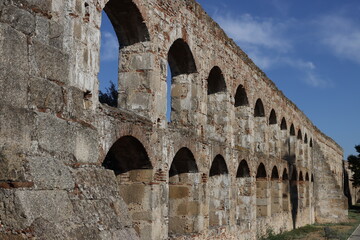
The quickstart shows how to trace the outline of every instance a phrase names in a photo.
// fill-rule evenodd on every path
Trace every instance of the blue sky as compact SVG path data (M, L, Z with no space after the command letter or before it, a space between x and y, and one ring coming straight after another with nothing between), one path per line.
M360 0L348 0L344 1L336 0L256 0L248 1L228 0L224 1L212 0L198 0L204 9L268 76L288 98L294 102L310 119L319 129L339 143L344 149L344 156L355 153L354 146L360 142ZM118 48L116 37L112 31L110 23L105 17L102 26L101 71L99 75L101 89L107 86L105 82L109 79L117 80L117 56L112 53Z

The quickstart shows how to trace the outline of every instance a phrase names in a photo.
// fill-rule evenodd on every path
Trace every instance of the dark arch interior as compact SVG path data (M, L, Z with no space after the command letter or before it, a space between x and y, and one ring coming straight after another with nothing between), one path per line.
M299 181L304 181L303 175L302 171L300 171L299 176Z
M127 172L131 170L140 169L152 169L152 166L146 151L144 147L140 141L135 138L131 136L124 136L117 140L112 146L106 156L102 164L105 168L110 169L114 171L116 175Z
M120 1L116 0L110 0L106 5L104 9L110 20L113 26L119 40L119 44L120 48L131 45L140 42L150 41L149 33L142 16L139 10L135 4L130 0L124 0Z
M287 124L285 119L283 116L281 123L280 129L282 130L286 130L287 128Z
M279 177L278 170L276 166L274 166L272 170L271 178L272 180L275 179L279 179Z
M300 129L298 131L297 138L298 140L302 140L302 133Z
M313 141L311 137L310 141L309 145L311 146L309 147L313 147Z
M283 172L282 179L284 180L288 180L289 179L286 167Z
M314 182L314 176L315 175L311 174L311 182Z
M306 133L305 132L304 139L304 143L307 144L308 142L308 138Z
M269 117L269 123L270 125L275 124L277 123L277 119L276 114L274 109L272 109Z
M293 181L297 181L297 172L296 168L294 168L291 175L291 180Z
M236 176L238 178L250 177L250 172L247 162L244 160L242 160L239 165Z
M306 173L305 178L306 181L309 181L309 177L308 173Z
M241 85L239 85L236 91L235 98L235 102L234 106L236 107L243 106L248 106L248 100L245 88Z
M179 174L186 173L193 173L198 172L198 170L196 162L194 157L192 153L188 148L184 147L183 146L176 154L171 165L169 172L169 176L171 177Z
M256 102L254 112L254 117L265 117L265 113L263 104L261 100L262 99L258 99Z
M211 70L207 80L208 80L208 95L220 92L225 92L226 90L226 85L224 77L220 68L216 66L211 69Z
M217 155L214 159L211 166L210 171L210 177L218 175L227 174L228 174L228 171L226 163L224 159L221 155Z
M267 176L265 167L263 163L260 163L260 164L257 170L256 178L266 178Z
M291 124L290 130L290 134L291 136L295 136L295 129L293 124Z
M172 76L174 77L178 75L185 74L195 73L197 71L193 55L187 43L182 39L177 39L172 45L169 50L168 55L168 62L170 66Z

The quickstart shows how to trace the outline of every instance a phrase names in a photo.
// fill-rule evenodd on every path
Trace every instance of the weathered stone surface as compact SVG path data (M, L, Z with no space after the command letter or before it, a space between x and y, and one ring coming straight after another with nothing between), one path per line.
M272 230L276 233L316 222L336 222L346 218L346 200L343 195L342 172L342 149L332 140L319 131L303 113L277 89L274 84L193 0L173 1L139 0L135 1L29 0L6 0L0 2L0 238L17 239L157 239L256 239ZM120 62L118 67L119 107L115 108L100 104L98 100L101 14L104 7L118 34L120 42ZM171 96L171 120L166 119L166 104ZM167 63L173 75L171 83L167 83Z

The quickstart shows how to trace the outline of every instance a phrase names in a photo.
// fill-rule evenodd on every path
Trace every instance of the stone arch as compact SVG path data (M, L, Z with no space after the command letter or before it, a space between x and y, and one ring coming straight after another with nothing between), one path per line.
M305 206L308 207L310 206L310 187L309 176L308 172L306 172L305 177Z
M265 152L266 148L266 125L265 112L263 104L261 99L259 98L258 98L255 104L254 111L254 137L255 151L260 152Z
M214 66L211 70L208 77L207 81L208 85L207 83L208 96L209 95L221 92L225 92L226 90L226 83L223 74L221 70L218 66Z
M168 52L168 62L171 76L167 76L167 90L167 101L171 102L167 104L167 113L168 121L172 121L178 124L180 123L186 125L191 121L192 117L191 109L193 108L192 91L194 75L193 74L197 72L197 69L193 55L188 44L182 39L178 39L173 42Z
M116 175L122 174L133 170L152 169L152 166L147 153L143 145L139 140L132 136L123 136L114 143L108 152L102 164L105 168L113 170Z
M308 142L307 132L306 134L305 132L304 139L304 143L307 144Z
M258 99L257 100L255 104L254 111L254 117L265 117L265 112L263 104L261 99L260 98Z
M300 129L298 131L297 138L298 140L302 140L302 133Z
M249 147L250 143L249 140L249 136L250 134L248 130L250 127L250 121L249 117L251 109L248 99L245 87L241 84L237 87L234 99L235 100L234 104L235 108L235 116L236 118L234 132L239 133L235 135L235 139L236 143L237 144L244 147Z
M299 176L299 208L302 209L305 207L306 203L306 188L304 180L303 173L304 172L300 171Z
M243 85L240 84L237 88L235 95L235 101L234 106L237 107L244 106L248 106L249 104L247 95L246 90L243 86Z
M276 166L274 166L271 173L271 189L270 187L271 193L271 214L275 214L279 212L280 212L281 208L280 202L281 200L281 185L279 179L279 175L278 170Z
M295 136L295 129L294 124L291 124L290 131L290 136Z
M210 196L209 211L209 224L210 228L213 228L225 225L228 225L229 221L229 205L230 207L229 198L230 179L228 173L228 169L224 158L220 155L216 155L213 161L210 169L208 185L209 185Z
M195 224L199 215L199 202L196 196L199 186L199 179L198 168L193 153L188 148L184 147L177 151L173 159L169 172L169 198L168 219L169 217L168 229L169 235L184 234L194 233L198 231ZM182 211L185 209L192 209L192 211Z
M243 178L250 177L250 170L246 160L242 160L240 163L238 168L237 171L236 177L239 178Z
M142 14L136 4L131 0L125 0L121 1L113 0L109 0L106 4L103 10L109 18L116 34L119 44L119 59L122 59L118 63L118 83L117 106L121 108L134 112L146 117L150 116L152 92L150 89L150 77L154 67L149 60L155 53L148 47L150 44L150 35Z
M280 129L283 130L287 130L287 125L285 117L283 117L281 122Z
M277 120L276 113L274 109L272 109L269 116L269 125L277 124Z
M310 139L309 146L312 147L313 147L313 141L311 137Z
M168 62L170 66L171 73L173 77L184 74L189 74L197 72L197 70L194 58L189 46L183 39L179 38L179 39L175 40L171 46L168 52Z
M253 181L251 177L250 170L247 162L244 158L239 164L236 175L237 196L236 197L237 202L236 205L236 221L237 225L242 225L243 223L245 227L249 220L250 222L251 216L251 209L249 205L252 201L252 189Z
M265 217L270 215L270 206L269 208L270 203L269 188L267 179L267 175L265 165L262 163L260 163L257 169L256 176L256 211L257 217Z
M299 176L299 181L304 181L303 175L302 171L300 171Z
M287 168L284 168L282 176L282 207L283 211L288 212L290 209L290 201L289 194L290 190L289 185L289 178L287 170Z
M279 139L278 135L279 133L277 123L277 118L276 113L274 109L272 109L269 116L269 139L268 146L269 144L269 153L274 156L278 154L279 143Z
M208 93L207 100L207 124L208 132L211 138L218 140L225 140L225 135L226 125L228 124L227 113L228 110L226 104L228 103L227 99L226 87L226 83L223 74L221 70L218 66L214 66L211 70L208 77L207 82L207 89Z
M124 0L120 1L114 0L109 0L104 8L105 13L107 14L113 26L118 38L120 48L126 47L136 43L148 41L150 40L150 36L147 27L143 18L139 10L132 0Z
M153 222L152 220L148 221L143 219L152 219L152 213L151 208L147 202L151 200L152 190L151 184L153 172L152 166L147 153L142 143L133 136L128 135L120 138L112 145L108 152L102 165L106 168L114 171L119 187L120 195L127 205L129 211L132 216L133 225L137 227L137 232L141 237L149 233L141 229L147 229L152 226ZM137 197L133 197L135 191L137 193ZM139 214L145 214L142 218Z

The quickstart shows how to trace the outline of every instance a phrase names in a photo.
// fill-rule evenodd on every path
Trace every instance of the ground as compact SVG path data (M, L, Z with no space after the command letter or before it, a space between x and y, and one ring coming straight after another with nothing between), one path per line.
M308 225L292 231L277 235L273 235L270 231L270 236L263 239L268 240L291 240L295 239L300 240L325 240L332 239L345 240L349 238L352 233L360 223L360 206L355 206L349 210L349 219L347 222L343 222L335 224L320 224Z

